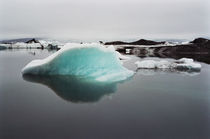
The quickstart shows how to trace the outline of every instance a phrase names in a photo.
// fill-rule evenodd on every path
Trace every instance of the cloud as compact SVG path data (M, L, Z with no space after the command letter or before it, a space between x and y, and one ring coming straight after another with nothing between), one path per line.
M113 3L111 0L102 0L98 1L92 0L83 1L81 0L77 1L57 0L51 1L47 0L43 1L39 0L34 1L22 0L1 0L0 15L1 20L0 27L0 38L29 37L34 36L67 39L93 40L106 39L112 39L138 37L140 36L157 38L161 37L166 38L170 36L175 37L181 36L186 38L203 35L210 35L209 26L209 12L206 0L199 1L197 0L180 0L171 2L164 0L150 0L148 1L144 0L140 1L134 0L129 1L127 0L118 0Z

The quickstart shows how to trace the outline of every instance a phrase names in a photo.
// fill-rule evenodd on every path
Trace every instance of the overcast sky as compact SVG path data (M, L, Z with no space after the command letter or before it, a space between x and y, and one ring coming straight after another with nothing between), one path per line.
M71 39L88 41L97 40L107 40L145 38L151 39L168 38L189 39L200 36L206 37L210 37L210 4L209 0L0 0L0 39L4 39L28 37L41 37L59 39Z

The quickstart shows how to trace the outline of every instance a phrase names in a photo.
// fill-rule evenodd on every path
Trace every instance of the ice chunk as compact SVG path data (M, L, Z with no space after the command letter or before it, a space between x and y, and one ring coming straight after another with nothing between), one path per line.
M156 68L162 69L166 69L170 67L171 66L172 66L170 62L165 60L162 60L156 63Z
M128 57L124 55L123 55L120 53L116 51L117 55L120 60L129 60L131 58L129 57Z
M117 54L115 50L106 48L102 45L96 44L76 44L74 45L66 44L63 48L50 56L44 59L40 60L35 60L26 65L22 70L22 74L46 75L72 75L84 78L90 78L94 80L101 81L110 81L112 82L124 80L133 75L134 73L135 72L129 70L122 66Z
M129 60L131 58L129 57L128 57L124 55L123 55L117 51L115 51L115 49L113 45L111 45L107 47L109 50L114 51L116 52L119 59L122 60Z
M200 70L201 68L201 64L197 63L194 62L193 59L185 58L183 58L176 61L176 64L177 62L176 68L182 70Z
M150 60L146 60L142 61L138 61L134 63L136 64L138 68L147 69L153 69L160 68L158 69L170 68L170 65L171 63L165 60L158 61Z
M13 48L17 48L15 49L22 48L20 49L24 48L22 49L31 48L33 49L40 48L42 47L40 43L26 43L22 42L18 42L14 44L11 44L12 49Z
M155 69L156 68L156 64L157 62L153 60L146 60L142 61L138 61L134 63L136 64L138 68L149 69Z
M178 60L177 61L177 62L188 63L192 63L193 61L193 59L187 58L182 58Z
M174 69L181 70L196 71L200 71L201 67L201 64L197 63L194 62L193 59L185 58L181 58L181 59L174 61L170 62L165 60L158 61L152 60L148 60L138 61L134 63L136 64L138 68L143 69Z

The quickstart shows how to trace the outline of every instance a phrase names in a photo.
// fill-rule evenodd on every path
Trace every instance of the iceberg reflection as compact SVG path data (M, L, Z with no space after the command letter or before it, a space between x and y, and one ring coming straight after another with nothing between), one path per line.
M115 92L116 90L117 83L120 83L118 82L114 82L110 83L106 82L97 82L92 80L69 76L46 76L28 75L23 75L23 79L30 82L39 83L47 86L52 89L55 93L63 99L69 101L76 103L95 102L99 101L103 96L111 94Z
M168 74L170 73L177 74L185 76L185 75L188 76L196 76L200 74L200 71L181 71L174 69L137 69L136 71L136 75L151 76L157 75L160 74Z

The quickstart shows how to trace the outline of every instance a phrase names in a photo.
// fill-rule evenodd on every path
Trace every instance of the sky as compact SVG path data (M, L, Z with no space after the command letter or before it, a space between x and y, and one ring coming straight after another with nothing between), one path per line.
M209 0L0 0L0 39L9 39L30 37L51 38L55 39L72 40L97 41L100 40L124 40L141 38L150 39L191 39L197 37L210 37L210 4Z

